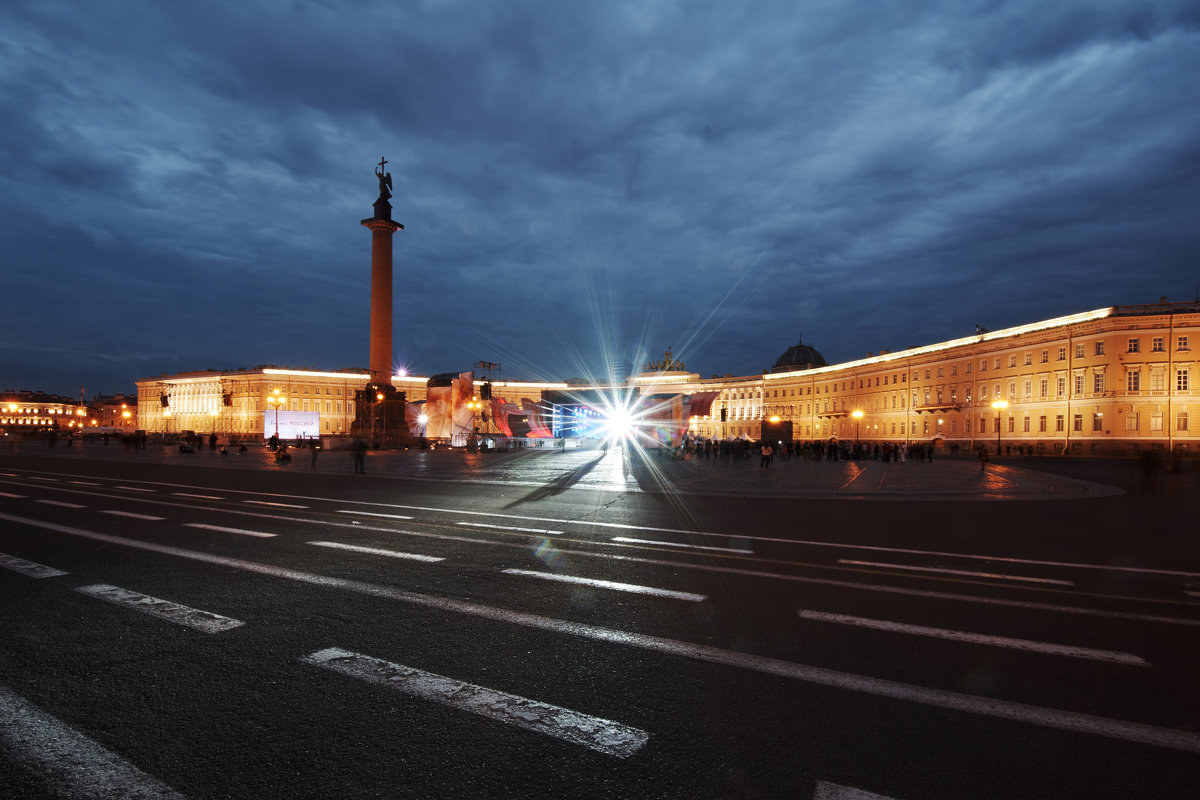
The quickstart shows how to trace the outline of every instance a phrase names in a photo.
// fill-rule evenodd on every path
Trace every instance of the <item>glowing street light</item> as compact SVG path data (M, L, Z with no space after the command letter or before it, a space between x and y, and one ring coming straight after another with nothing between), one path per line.
M279 437L278 419L279 407L284 404L287 400L286 396L281 393L280 389L274 388L267 399L268 404L274 407L275 415L275 436Z
M859 445L859 430L860 422L864 415L864 412L860 409L856 409L850 413L855 420L856 424L856 431L855 444Z
M1008 402L1002 399L997 399L990 404L996 411L997 451L997 456L1001 455L1001 411L1008 407Z

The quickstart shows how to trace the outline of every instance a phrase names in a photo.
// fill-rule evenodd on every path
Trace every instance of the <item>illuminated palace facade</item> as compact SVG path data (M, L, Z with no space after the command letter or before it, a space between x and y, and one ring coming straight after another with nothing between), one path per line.
M782 358L774 370L751 376L703 378L675 362L654 364L621 387L587 386L586 394L629 393L655 396L681 409L667 436L676 444L685 432L698 437L756 439L790 425L793 440L860 440L868 443L903 442L965 447L1021 446L1038 453L1129 454L1154 449L1188 453L1200 424L1200 374L1191 344L1200 345L1200 302L1168 303L1111 307L895 352L883 351L855 361L827 366L818 354L803 364ZM347 435L354 418L354 393L367 383L367 372L328 372L260 367L235 371L187 373L138 381L138 425L149 433L212 432L225 435L262 436L272 398L283 398L282 410L319 412L321 435ZM585 391L564 383L495 381L492 392L517 405ZM425 401L427 377L395 376L392 384L412 402Z
M349 435L355 416L355 393L368 383L367 371L328 372L261 366L237 370L189 372L137 381L138 399L137 409L138 427L152 434L175 434L185 431L243 438L262 437L264 433L264 412L285 411L318 413L320 435ZM494 391L507 397L539 401L543 390L566 388L567 384L493 381ZM427 377L395 375L391 380L397 390L406 393L407 402L425 401Z
M885 352L852 362L765 374L748 379L679 380L672 388L719 392L707 414L689 419L691 431L703 436L761 436L764 421L775 417L792 424L793 439L859 439L863 441L921 443L1026 447L1045 453L1114 454L1161 448L1187 453L1196 434L1200 404L1197 364L1192 344L1200 345L1200 302L1155 304L1112 307L896 352ZM661 393L671 384L640 375L637 380Z

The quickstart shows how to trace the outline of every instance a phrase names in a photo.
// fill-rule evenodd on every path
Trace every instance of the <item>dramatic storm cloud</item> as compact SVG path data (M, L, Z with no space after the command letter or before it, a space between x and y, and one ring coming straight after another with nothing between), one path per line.
M234 3L14 1L0 9L0 204L4 281L0 371L2 388L100 392L132 391L134 380L177 371L272 364L336 369L367 364L370 233L361 227L378 190L372 169L384 154L395 182L394 215L407 229L396 235L395 360L422 374L468 369L480 359L504 364L504 377L566 379L658 357L667 346L699 373L759 373L801 335L833 362L1055 316L1112 305L1194 297L1200 278L1200 7L1193 2L612 2Z

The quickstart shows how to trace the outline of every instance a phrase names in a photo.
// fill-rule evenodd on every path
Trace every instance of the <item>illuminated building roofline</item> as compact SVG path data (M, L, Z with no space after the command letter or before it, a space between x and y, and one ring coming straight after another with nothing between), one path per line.
M493 387L506 388L540 389L561 390L565 390L570 388L569 384L562 382L536 382L514 381L491 381ZM489 381L481 381L477 378L476 383L486 383Z
M1106 318L1114 315L1115 308L1108 307L986 333L979 334L935 344L918 347L824 367L780 373L767 373L762 376L764 380L793 379L800 376L834 373L862 366L879 365L974 344L1019 336L1034 332Z
M633 377L632 381L639 384L652 383L676 383L700 380L700 375L695 373L675 371L664 371L660 372L655 372L643 373Z
M265 368L260 371L264 374L304 377L339 378L358 380L366 380L369 376L369 372L330 372L294 369L272 368ZM392 379L399 378L406 380L415 377L394 375Z
M216 371L200 373L182 373L177 376L166 376L138 381L137 384L168 384L173 385L211 383L214 378L232 379L253 377L258 374L299 378L335 379L353 381L366 381L370 374L366 372L329 372L323 371L266 367L235 371ZM515 380L492 381L493 386L514 389L565 389L569 386L564 382L531 382ZM392 383L424 387L430 377L419 375L397 375L392 376ZM485 382L477 377L476 383Z

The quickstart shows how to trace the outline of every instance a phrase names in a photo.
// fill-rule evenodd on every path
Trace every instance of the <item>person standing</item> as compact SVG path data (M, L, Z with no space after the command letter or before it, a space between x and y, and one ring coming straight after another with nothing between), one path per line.
M357 474L365 474L365 458L367 450L367 445L365 441L360 438L355 438L351 446L354 465L354 472Z
M764 442L761 451L760 469L768 469L770 465L773 453L773 450L769 443Z

